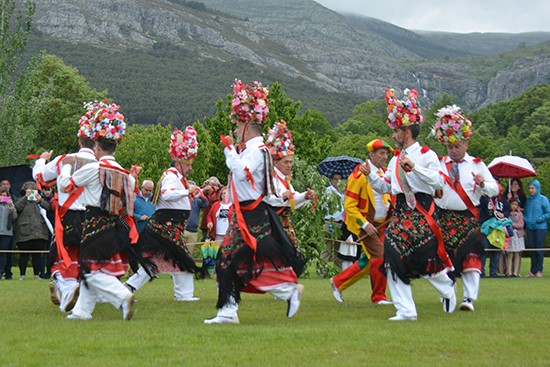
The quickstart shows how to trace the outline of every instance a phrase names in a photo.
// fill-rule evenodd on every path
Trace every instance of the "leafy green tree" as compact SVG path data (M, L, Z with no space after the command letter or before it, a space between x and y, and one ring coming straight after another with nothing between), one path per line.
M99 92L89 86L85 78L81 76L75 68L65 65L62 59L56 56L46 54L42 52L36 59L33 76L28 82L31 84L31 97L40 98L44 105L40 112L40 121L35 142L33 148L36 152L53 149L56 154L72 152L78 149L77 140L78 122L81 116L86 112L83 107L83 103L95 100L102 100L106 98L106 92ZM124 112L124 106L121 106L121 111Z
M285 120L288 127L294 135L296 131L302 129L294 124L294 120L296 117L301 106L301 101L295 101L288 97L284 91L281 84L276 82L270 86L268 98L269 104L269 108L268 121L265 125L264 130L266 131L273 126L275 122L279 122L281 120Z
M209 134L201 122L198 121L193 124L193 126L197 132L197 138L199 146L197 157L193 163L193 169L190 174L189 178L194 181L200 186L207 178L211 176L211 167L212 155L218 153L217 150L212 152L212 148L218 148L211 143ZM220 178L221 183L225 181Z
M210 176L215 176L219 178L227 177L229 171L225 163L225 157L223 153L223 147L220 142L220 135L226 135L234 128L230 121L231 109L231 98L229 95L225 102L219 99L216 103L216 115L212 118L205 118L205 124L209 137L206 143L208 151L211 153L210 158Z
M293 140L295 147L295 154L301 159L315 166L326 157L331 148L335 138L335 134L329 122L320 111L314 110L307 110L304 114L296 116L289 127L293 135Z
M30 101L21 99L26 93L30 85L23 80L18 83L13 83L16 81L15 74L20 58L26 47L32 24L32 20L35 10L34 2L29 0L25 1L24 6L18 6L14 0L2 0L0 4L0 128L3 144L0 144L0 166L16 165L24 163L36 132L37 120L37 112L41 105L35 100Z
M32 26L32 19L35 12L35 6L34 2L30 0L26 0L23 7L17 5L15 0L2 0L0 3L0 96L4 96L9 89L13 81L13 77L22 54L25 50Z
M135 163L143 168L139 176L140 184L145 179L149 179L156 183L164 171L170 167L171 161L169 150L170 138L172 130L171 125L165 126L159 124L150 126L138 125L130 125L127 129L125 136L117 148L115 156L118 162L125 168L130 169Z

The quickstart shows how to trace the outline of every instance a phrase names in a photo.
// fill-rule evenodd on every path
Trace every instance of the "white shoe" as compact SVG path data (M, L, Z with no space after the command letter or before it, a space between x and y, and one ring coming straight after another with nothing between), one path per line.
M467 311L474 311L474 307L473 303L471 299L465 298L461 304L460 305L460 310Z
M375 303L378 305L392 305L393 303L391 301L387 300L382 300L378 302Z
M387 319L390 321L415 321L417 320L417 316L405 316L397 315Z
M295 289L290 298L287 302L288 302L287 317L292 318L298 311L300 306L300 302L301 298L304 288L303 284L296 284Z
M180 302L193 302L198 301L201 299L197 297L179 298L174 297L174 300Z
M443 304L443 308L444 312L448 313L452 313L455 310L456 306L456 295L453 289L453 292L451 298L443 298L442 302Z
M24 280L25 278L24 274L23 276L21 276L17 279L21 280Z
M84 317L76 315L71 313L72 314L67 315L67 319L74 320L80 320L85 321L93 319L90 317Z
M51 300L54 305L60 305L61 294L59 290L55 281L53 281L49 283L50 297Z
M333 278L331 278L330 281L332 288L332 292L334 297L338 302L343 303L344 301L343 297L341 293L334 283Z
M239 324L239 320L238 316L229 317L225 316L216 316L216 317L209 319L204 320L204 324Z
M135 310L134 308L135 304L135 297L133 294L129 294L131 295L126 296L121 306L122 310L122 316L123 320L127 320L127 321L131 320Z
M63 294L60 305L60 308L62 312L67 312L71 311L74 307L77 301L79 294L79 285L77 282L71 289L70 291L64 294Z

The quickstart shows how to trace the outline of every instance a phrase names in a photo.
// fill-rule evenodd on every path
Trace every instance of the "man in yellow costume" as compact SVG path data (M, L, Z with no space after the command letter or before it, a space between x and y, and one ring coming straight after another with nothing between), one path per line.
M380 194L372 190L366 178L357 167L348 178L344 202L345 218L345 223L349 231L359 237L364 251L356 262L331 279L334 297L338 302L343 302L342 292L357 281L369 274L372 288L371 301L376 304L392 304L386 298L386 276L381 270L384 260L384 251L383 238L385 222L388 217L390 202L390 194ZM368 155L368 163L371 167L371 172L378 172L381 176L384 171L388 156L393 150L389 144L379 138L367 143Z

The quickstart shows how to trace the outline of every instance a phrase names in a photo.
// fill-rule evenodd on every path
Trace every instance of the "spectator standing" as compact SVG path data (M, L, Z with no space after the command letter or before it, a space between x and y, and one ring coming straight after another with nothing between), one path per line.
M56 195L54 192L53 187L49 186L44 186L41 191L42 199L46 201L50 204L50 209L47 210L46 215L49 222L53 225L55 222L55 210L57 206L57 202ZM51 279L51 264L49 260L49 255L45 253L41 255L40 277L44 279ZM44 249L49 251L52 235L50 232L50 237L48 243Z
M522 251L525 249L524 236L525 235L523 214L521 210L517 199L513 198L510 202L510 218L513 222L512 226L514 231L514 235L511 238L506 256L506 267L507 271L506 275L509 276L520 277L520 271Z
M347 229L343 221L344 217L344 199L345 195L340 191L339 184L342 179L342 174L338 173L334 173L330 180L331 185L325 188L325 195L337 195L340 199L339 205L337 210L328 214L324 217L325 220L324 231L329 233L334 231L334 226L338 226L342 232L340 240L345 241L348 237L352 235ZM331 261L337 266L341 267L342 263L341 259L338 256L339 243L332 240L327 240L326 245L326 250L320 253L320 258L328 262Z
M537 180L533 180L528 183L529 197L526 201L524 219L527 231L527 240L529 248L535 249L539 249L543 248L548 226L547 222L550 218L550 204L548 198L540 193L540 182ZM533 251L531 254L531 267L527 277L543 277L543 267L544 255L543 251Z
M5 266L0 268L0 278L4 275L4 279L9 280L13 279L13 274L11 270L12 264L13 255L11 252L7 254ZM15 202L15 198L11 191L11 184L9 180L4 178L0 180L0 190L7 192L13 203ZM14 232L9 244L7 250L14 250L14 242L15 234ZM15 231L15 228L12 229Z
M206 194L211 192L210 188L204 190L196 186L196 185L193 181L189 181L191 197L190 196L191 204L191 209L188 222L184 234L186 245L191 256L194 256L194 250L198 241L198 233L200 210L203 209L209 205L209 201Z
M208 214L207 225L210 236L212 238L221 246L225 237L229 224L229 218L231 218L232 212L232 204L229 200L229 196L227 192L227 188L223 187L220 191L219 200L214 203Z
M13 243L13 234L15 225L15 221L17 218L17 211L11 198L8 191L0 186L0 251L9 250L10 243ZM8 253L0 252L0 269L5 269ZM2 275L0 272L0 279Z
M142 184L141 190L136 195L134 207L134 216L138 232L141 233L150 217L153 215L156 210L156 206L151 201L153 195L154 183L150 180L144 180Z
M507 199L510 204L512 199L516 199L521 210L523 211L525 206L527 197L523 188L523 185L520 179L516 178L511 179L509 187L506 188Z
M503 220L509 217L509 205L505 195L500 194L494 197L489 197L485 195L480 198L480 204L479 206L480 220L481 226L485 222L493 218ZM482 235L482 241L485 249L490 249L489 254L485 251L482 255L482 276L485 276L485 265L487 256L489 256L489 276L495 278L499 275L497 273L501 251L490 243L486 235Z
M46 212L50 209L50 205L48 201L42 199L37 186L34 182L30 181L22 185L22 195L14 205L17 210L18 218L16 222L16 243L21 251L40 251L45 249L48 243L52 229L50 224L46 216ZM20 276L19 280L24 280L26 275L26 270L29 257L32 257L32 263L35 279L40 280L41 253L37 252L29 253L24 252L19 254L19 259L18 263L20 271Z
M208 201L208 205L205 207L203 209L200 226L202 232L202 236L201 240L205 241L208 236L208 229L207 225L208 219L208 214L215 202L219 200L219 192L222 186L220 182L217 177L213 176L204 182L202 188L203 192L206 197Z

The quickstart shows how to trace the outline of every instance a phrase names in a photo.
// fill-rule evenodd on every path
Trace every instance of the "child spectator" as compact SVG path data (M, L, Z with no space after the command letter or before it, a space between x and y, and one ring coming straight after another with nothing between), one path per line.
M207 224L208 230L211 234L211 237L221 246L225 237L229 224L229 218L231 217L232 209L232 203L229 202L229 196L227 193L227 188L225 187L220 190L219 200L213 204L208 215Z
M512 199L510 202L510 218L513 222L512 226L514 233L509 243L508 251L506 257L506 276L520 277L520 271L522 251L525 249L524 238L525 231L524 230L524 225L523 214L517 199Z

